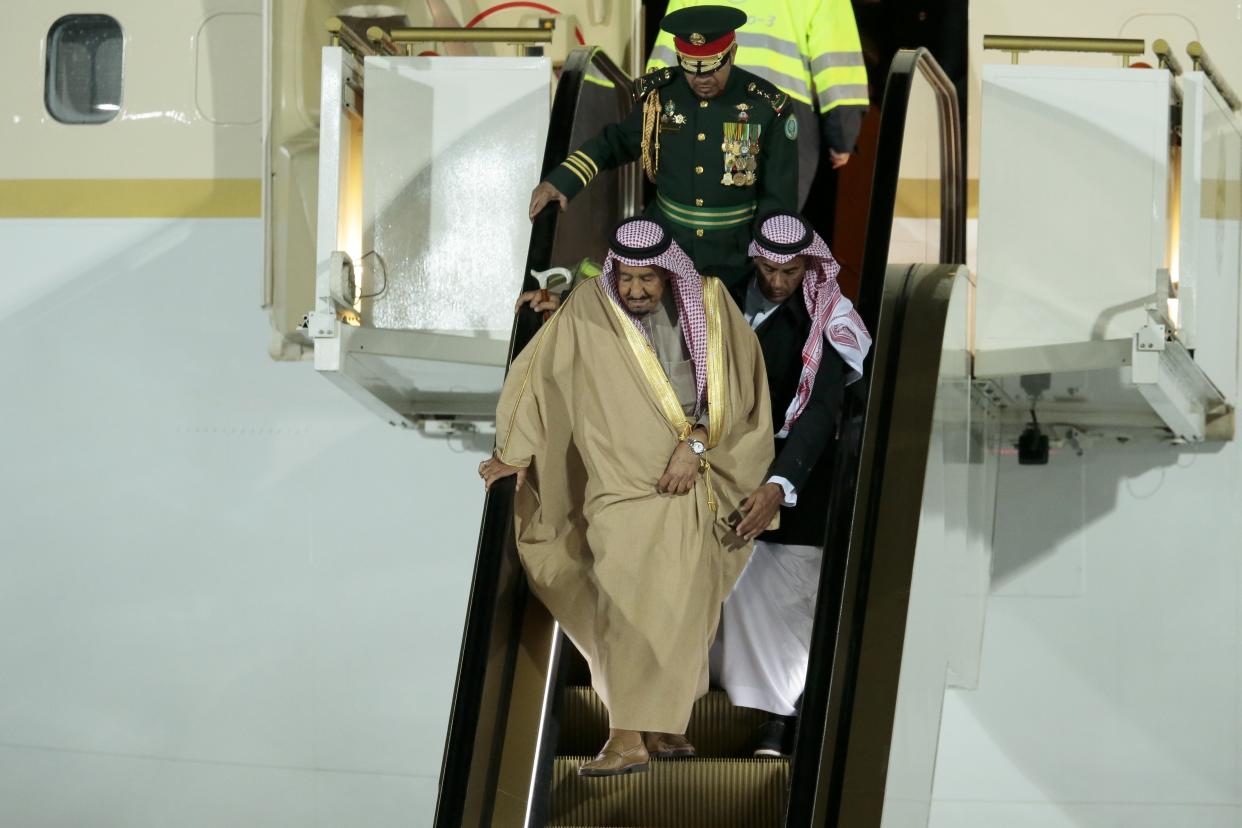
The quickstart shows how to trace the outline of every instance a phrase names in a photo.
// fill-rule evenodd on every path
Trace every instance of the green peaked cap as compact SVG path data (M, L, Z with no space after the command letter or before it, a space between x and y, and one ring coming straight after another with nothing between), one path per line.
M732 7L717 5L704 5L680 9L665 16L660 25L660 29L689 42L694 34L700 35L705 43L714 41L738 29L747 22L747 15L740 10Z

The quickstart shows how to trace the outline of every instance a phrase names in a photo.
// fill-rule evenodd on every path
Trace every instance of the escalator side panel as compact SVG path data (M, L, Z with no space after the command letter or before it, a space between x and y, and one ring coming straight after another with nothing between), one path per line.
M515 630L520 639L507 706L507 719L503 742L499 747L499 764L495 786L495 801L490 824L500 826L519 826L525 822L537 754L532 748L539 740L544 696L548 675L552 662L548 655L555 627L554 621L538 600L526 600L519 631Z
M875 339L863 380L846 395L827 521L828 535L806 687L791 776L790 798L785 821L787 828L846 825L856 828L880 826L913 555L915 549L944 328L954 268L888 266L910 91L917 74L928 81L938 98L941 159L941 260L954 261L964 249L964 193L959 132L953 88L925 49L900 53L893 63L884 98L858 309Z
M504 691L510 658L505 631L513 624L515 592L512 587L512 562L503 556L511 529L512 482L502 481L487 495L459 665L458 679L449 723L434 825L438 828L485 824L489 821L490 801L484 794L495 775L495 764L474 759L492 754L504 728L504 707L497 703ZM462 676L474 677L464 682Z
M901 662L928 453L932 432L945 323L956 267L924 266L912 272L895 370L888 378L892 384L893 403L878 442L865 491L879 500L865 504L870 518L861 539L871 547L871 564L863 569L860 597L865 602L856 671L848 709L847 752L838 813L828 824L871 826L881 825Z
M892 266L888 269L877 326L884 333L877 340L866 418L853 426L860 434L853 524L845 529L844 554L829 558L844 597L838 622L823 634L835 636L836 650L830 675L823 735L825 745L812 802L791 799L786 825L879 826L881 821L910 584L918 533L926 464L932 431L944 328L956 266Z

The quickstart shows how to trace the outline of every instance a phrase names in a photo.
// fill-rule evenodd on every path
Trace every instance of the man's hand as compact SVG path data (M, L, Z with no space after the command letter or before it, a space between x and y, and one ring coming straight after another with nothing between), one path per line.
M832 169L836 170L845 166L850 159L852 153L840 153L830 148L828 153Z
M484 480L485 488L489 490L495 482L506 477L516 475L516 489L521 490L527 475L527 469L513 466L503 463L497 457L492 457L480 464L478 469L480 477Z
M538 312L553 312L561 305L561 296L542 289L524 292L520 295L515 306L515 312L520 310L524 305L529 305L532 310Z
M785 493L781 486L775 483L766 483L760 487L745 500L739 508L744 517L735 528L735 532L747 541L753 540L769 526L785 500Z
M680 442L675 449L670 459L663 475L657 483L657 491L666 494L685 494L693 488L695 477L701 469L699 459L685 442Z
M532 221L547 204L554 200L559 202L561 210L567 209L568 203L568 198L549 182L544 181L537 185L532 193L529 211L529 217Z

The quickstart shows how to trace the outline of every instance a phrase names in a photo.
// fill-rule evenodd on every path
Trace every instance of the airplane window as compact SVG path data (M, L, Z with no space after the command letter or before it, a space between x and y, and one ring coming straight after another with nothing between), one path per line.
M45 88L45 105L49 113L58 121L69 124L98 124L107 122L116 117L121 105L123 36L120 25L113 17L102 14L75 14L62 17L51 26L47 38Z

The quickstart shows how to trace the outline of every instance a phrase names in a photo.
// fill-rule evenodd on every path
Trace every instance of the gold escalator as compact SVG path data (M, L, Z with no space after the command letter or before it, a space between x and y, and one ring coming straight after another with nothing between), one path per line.
M587 778L576 775L581 763L595 754L607 736L608 718L606 709L590 686L585 663L572 648L562 644L562 659L567 660L557 701L551 713L559 725L544 822L547 826L684 826L688 828L713 828L726 825L776 825L783 808L789 777L789 759L755 759L749 757L755 730L767 718L760 711L732 706L723 690L713 690L696 702L687 731L699 752L695 759L653 759L647 773L607 778Z
M756 729L767 714L731 705L722 690L714 689L696 703L687 733L699 751L695 759L653 760L649 772L612 778L579 778L577 769L607 738L607 712L589 685L587 665L527 588L513 541L512 483L496 485L486 499L434 823L437 828L576 826L580 828L795 828L845 825L862 828L880 825L907 605L944 328L956 263L965 260L964 191L957 103L952 87L926 50L898 53L886 86L858 308L875 339L865 381L852 386L842 414L831 502L825 505L826 549L808 679L792 758L755 759L749 754ZM546 172L598 128L629 109L628 80L597 49L572 52L558 85L544 166ZM589 201L580 196L561 217L549 208L535 223L527 270L599 256L611 227L637 203L637 175L622 170ZM919 265L894 265L894 219L903 164L914 154L938 158L935 233L939 239ZM515 320L512 348L516 354L536 331L540 320L524 313ZM932 102L932 123L919 123L910 105L916 87ZM610 84L582 83L588 70Z

